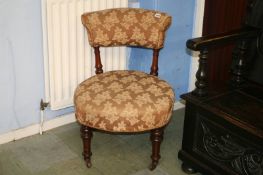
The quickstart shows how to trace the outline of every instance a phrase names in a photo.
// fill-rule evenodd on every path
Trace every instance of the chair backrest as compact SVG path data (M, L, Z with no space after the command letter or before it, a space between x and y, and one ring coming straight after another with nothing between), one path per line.
M96 62L96 73L103 73L102 66L100 61L99 48L101 46L105 47L112 46L135 46L139 47L150 48L154 50L152 67L151 68L151 75L158 75L158 56L159 50L164 46L165 33L167 29L171 23L171 17L165 13L157 11L141 9L137 8L116 8L114 9L110 9L86 13L83 14L81 19L83 24L86 28L88 33L88 37L90 45L95 48Z

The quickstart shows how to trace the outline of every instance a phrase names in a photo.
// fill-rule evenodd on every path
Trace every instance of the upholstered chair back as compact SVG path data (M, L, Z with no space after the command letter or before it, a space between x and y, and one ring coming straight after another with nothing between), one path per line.
M164 44L165 32L171 23L171 17L165 13L157 11L140 9L132 8L119 8L117 9L110 9L104 10L97 12L92 12L86 13L82 15L82 23L86 28L88 32L89 39L90 45L94 47L103 46L119 46L123 45L130 46L138 46L147 48L158 49L162 48Z

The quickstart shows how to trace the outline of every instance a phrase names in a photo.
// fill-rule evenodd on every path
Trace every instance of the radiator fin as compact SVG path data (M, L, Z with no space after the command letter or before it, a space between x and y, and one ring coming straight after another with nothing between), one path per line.
M100 10L109 8L128 7L128 0L43 0L42 7L44 11L42 18L44 21L43 33L44 39L44 46L46 46L45 63L46 63L45 68L46 99L50 100L51 109L54 110L62 109L73 105L73 96L76 86L85 79L95 74L95 67L94 69L95 62L93 50L89 45L86 32L81 22L81 15L85 12ZM126 69L127 66L126 61L126 47L118 47L116 48L101 48L101 57L103 66L105 71Z

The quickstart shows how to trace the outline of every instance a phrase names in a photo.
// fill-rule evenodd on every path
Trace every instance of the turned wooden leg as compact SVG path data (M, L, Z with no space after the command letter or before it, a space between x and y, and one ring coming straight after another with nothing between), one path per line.
M83 141L83 152L82 154L86 163L86 165L89 169L92 166L91 161L91 154L92 156L91 147L91 139L93 135L92 132L92 128L82 125L81 126L81 130L80 128L81 133L81 137Z
M199 65L198 69L196 73L196 80L195 84L196 88L192 91L193 94L197 96L202 97L206 95L207 95L208 82L207 77L207 66L208 50L206 49L200 51L199 60Z
M184 172L188 174L192 174L197 173L195 169L194 169L190 166L187 164L183 162L181 166L181 168Z
M238 62L234 65L233 72L232 81L232 85L235 87L239 87L243 84L245 80L243 74L244 76L245 71L246 59L246 52L248 45L247 41L246 40L242 40L244 41L241 41L238 47L238 53L234 54L233 57Z
M163 128L159 128L159 129L152 130L151 133L150 139L152 143L152 153L151 157L152 161L152 164L151 164L149 169L152 170L154 170L156 167L160 158L161 158L160 153L160 146L163 139L163 135L164 131L163 131L164 129Z

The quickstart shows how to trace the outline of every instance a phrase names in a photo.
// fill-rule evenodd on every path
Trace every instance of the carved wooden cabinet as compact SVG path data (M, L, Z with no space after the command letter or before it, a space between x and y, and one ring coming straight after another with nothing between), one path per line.
M263 137L262 128L263 106L263 99L256 99L249 93L250 87L221 92L201 98L197 98L191 93L183 95L182 98L186 100L186 109L183 140L182 148L178 156L183 162L183 170L189 173L196 171L206 174L220 175L224 174L235 175L263 175ZM263 91L258 89L258 93L263 95Z
M191 173L200 172L205 175L263 175L263 0L251 0L249 11L246 22L240 29L230 31L219 34L214 34L188 40L186 44L188 49L200 52L199 59L199 67L196 76L195 90L182 96L186 103L184 126L182 147L177 156L182 160L182 169L187 173ZM221 83L220 87L208 83L208 60L214 58L208 57L210 51L214 49L229 44L235 44L232 59L233 63L231 67L231 81L227 83Z

